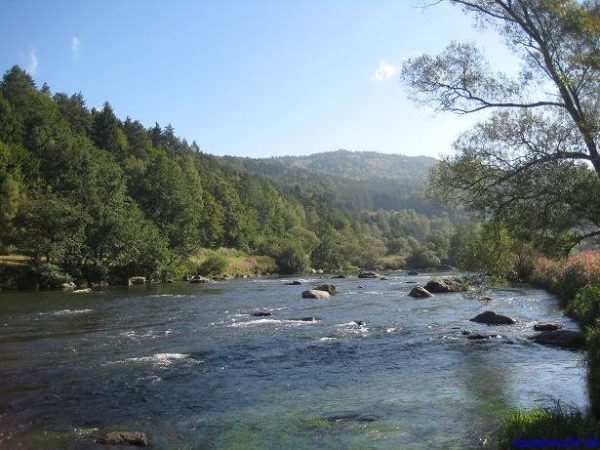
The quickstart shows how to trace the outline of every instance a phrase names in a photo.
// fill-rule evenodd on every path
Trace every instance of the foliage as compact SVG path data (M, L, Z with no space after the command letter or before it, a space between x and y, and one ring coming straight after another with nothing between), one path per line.
M280 274L299 274L306 273L309 267L309 260L307 256L299 246L295 245L289 245L284 247L276 257L275 260Z
M228 262L227 258L221 255L212 255L207 258L198 268L198 273L205 276L213 276L221 274L225 272L228 266Z
M99 109L87 109L82 93L49 95L49 88L37 89L32 78L16 65L3 76L0 88L0 248L28 256L33 265L53 264L79 281L122 281L137 274L157 280L183 276L204 262L206 273L249 275L250 267L260 272L303 272L311 266L333 270L348 267L398 267L416 251L436 263L447 256L453 228L450 218L432 205L421 207L425 174L434 160L367 153L336 152L286 161L294 175L286 183L279 172L284 161L255 161L213 157L200 152L198 146L179 139L171 125L146 128L133 118L118 119L108 101ZM337 209L332 203L341 204L368 187L370 199L359 207L417 207L398 211L357 212L355 208ZM244 254L227 258L227 266L219 257L193 264L189 259L204 249L216 250L222 247L235 248ZM335 171L338 180L321 190L316 183L301 184L312 179L304 175L320 171L322 181ZM341 175L348 172L366 184L353 184L351 191L343 192L350 179ZM279 185L254 175L261 170ZM402 184L401 198L395 198L393 192Z
M439 201L456 202L484 216L491 216L507 225L519 240L533 242L539 250L554 256L567 254L574 245L586 237L600 233L600 206L596 200L600 188L600 155L598 150L600 77L600 36L596 26L600 12L597 1L555 0L524 0L508 2L501 0L448 0L476 18L479 25L497 29L510 49L522 61L520 73L513 77L492 71L480 50L473 45L453 42L439 55L414 57L403 69L403 79L415 99L432 105L441 110L464 114L490 109L489 118L461 137L455 144L456 156L447 157L434 169L430 193Z

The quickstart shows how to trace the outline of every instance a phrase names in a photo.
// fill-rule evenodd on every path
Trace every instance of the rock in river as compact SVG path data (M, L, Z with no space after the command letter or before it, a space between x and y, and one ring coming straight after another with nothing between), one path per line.
M425 298L434 297L432 296L434 295L424 288L420 287L416 287L412 289L408 295L414 298Z
M301 285L302 283L300 281L296 280L293 281L285 283L285 285Z
M198 284L208 283L212 282L212 280L208 278L204 277L200 275L196 275L189 280L189 283L193 283Z
M552 331L544 331L535 336L531 337L534 342L545 345L574 349L585 347L585 338L583 333L579 331L565 330L554 330Z
M466 290L465 286L455 280L449 279L445 279L441 281L433 280L429 281L424 287L425 289L434 294L459 292Z
M330 294L328 292L319 290L313 290L308 290L303 292L302 294L302 298L321 299L326 299L330 298Z
M348 277L348 276L343 274L339 274L334 276L333 275L332 279L347 279Z
M555 322L544 322L542 323L536 323L533 327L535 331L553 331L561 328L563 327L559 324Z
M332 284L325 284L312 288L315 290L328 292L331 296L332 295L336 294L336 286Z
M118 431L116 432L110 432L99 438L98 438L96 442L101 444L108 445L128 445L142 447L149 447L149 441L145 433L141 432L127 431Z
M358 278L371 278L375 279L376 278L380 278L380 276L378 273L370 271L362 271L358 274Z
M501 325L514 324L515 320L506 316L501 315L496 313L492 311L486 311L469 320L474 322L487 324L490 325Z
M271 312L267 312L257 311L259 312L254 312L250 313L251 316L256 317L267 317L272 316L272 314Z

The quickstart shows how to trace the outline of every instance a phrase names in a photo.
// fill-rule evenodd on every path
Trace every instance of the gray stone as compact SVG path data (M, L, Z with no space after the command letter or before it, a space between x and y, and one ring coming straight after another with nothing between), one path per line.
M585 345L585 337L583 333L579 331L565 330L554 330L552 331L544 331L535 336L531 337L534 342L545 345L573 349L583 348Z
M429 291L422 287L418 287L413 288L408 295L414 298L426 298L433 297L433 294L429 292Z
M492 311L486 311L469 320L474 322L487 324L490 325L503 325L514 324L515 320L506 316L501 315L496 313Z
M328 292L319 290L313 290L308 290L303 292L302 294L302 298L319 299L326 299L330 298L330 294Z

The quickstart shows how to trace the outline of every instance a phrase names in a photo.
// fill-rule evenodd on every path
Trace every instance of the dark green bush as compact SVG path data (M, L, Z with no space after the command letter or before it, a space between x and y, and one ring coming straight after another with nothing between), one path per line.
M226 257L219 255L210 255L198 268L198 273L204 276L211 276L222 275L226 270L228 266L228 261Z
M306 273L309 267L309 262L308 257L299 246L286 246L275 259L280 274L295 274Z
M62 287L64 283L70 283L73 281L70 275L62 273L61 269L57 266L53 264L44 263L33 269L37 275L38 283L40 287L45 288L58 288Z

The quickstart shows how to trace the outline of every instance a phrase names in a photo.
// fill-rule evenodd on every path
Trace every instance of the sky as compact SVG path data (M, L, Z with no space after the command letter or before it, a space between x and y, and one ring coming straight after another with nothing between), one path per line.
M452 40L477 42L497 69L516 63L494 32L481 32L458 8L447 5L422 8L426 0L145 0L66 1L0 0L4 18L0 34L0 71L5 72L16 63L29 72L39 86L47 82L53 92L82 93L89 107L100 107L107 100L122 120L129 116L147 126L172 124L178 137L197 142L203 152L254 157L307 154L340 149L434 156L451 153L452 142L480 118L439 113L410 101L398 75L403 62L422 53L438 53Z

